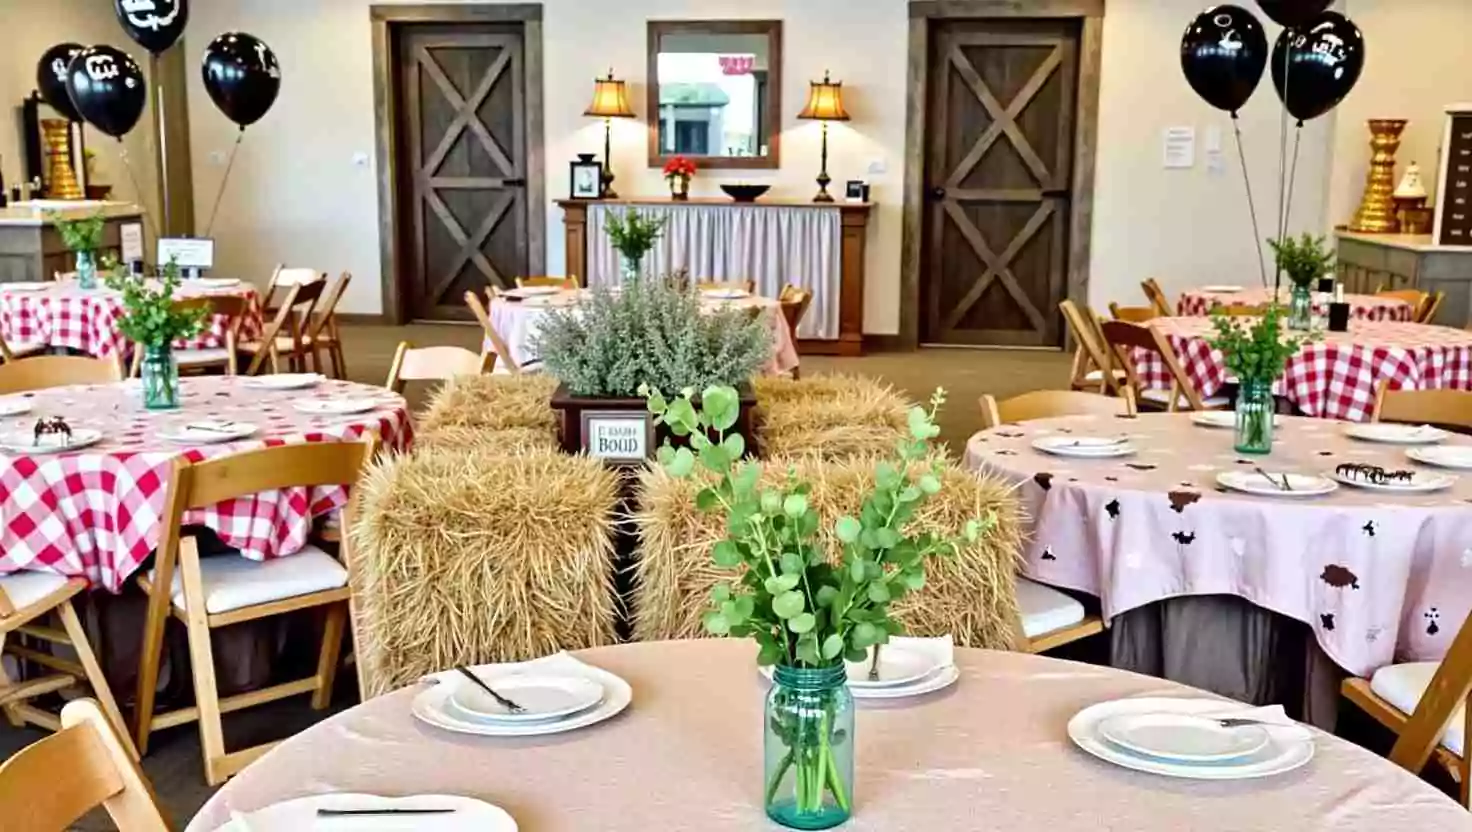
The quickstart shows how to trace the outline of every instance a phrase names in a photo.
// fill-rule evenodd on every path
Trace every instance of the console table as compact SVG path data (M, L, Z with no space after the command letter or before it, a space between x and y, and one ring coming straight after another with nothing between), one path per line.
M75 258L63 243L45 209L56 208L63 219L76 220L101 212L105 219L100 254L119 254L121 242L121 226L142 223L141 212L136 205L121 203L77 203L72 207L57 203L48 203L39 208L27 203L20 203L15 206L0 209L0 283L15 282L36 282L50 280L55 272L69 272L74 270Z
M688 201L634 198L618 200L561 200L566 238L566 272L590 286L617 284L620 279L618 257L604 231L609 215L628 210L666 218L665 231L643 265L648 273L663 274L686 269L694 281L754 281L761 295L776 297L786 284L812 290L814 300L797 336L804 353L860 356L863 351L864 290L867 231L873 203L819 203L766 199L753 203L736 203L724 198L692 198Z
M1389 289L1417 289L1427 292L1445 292L1446 299L1434 323L1461 328L1472 324L1472 248L1434 246L1431 235L1378 234L1338 232L1337 254L1340 277L1349 293L1370 294L1382 287Z

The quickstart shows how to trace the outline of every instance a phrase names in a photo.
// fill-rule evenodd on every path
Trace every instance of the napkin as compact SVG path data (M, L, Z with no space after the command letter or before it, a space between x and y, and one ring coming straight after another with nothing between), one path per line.
M936 660L939 668L950 667L954 665L954 639L950 634L940 637L908 637L900 636L894 637L889 640L888 646L901 647L923 654Z
M1257 707L1244 706L1239 703L1223 702L1221 708L1195 712L1192 715L1216 719L1249 719L1263 723L1263 727L1274 741L1280 743L1292 743L1312 740L1312 731L1288 717L1282 705L1276 705Z
M536 671L567 674L587 678L601 682L600 676L607 672L585 663L566 652L562 651L551 655L524 662L500 663L476 665L469 669L487 681L524 671ZM457 682L465 679L456 669L451 669L422 676L420 681L435 683Z

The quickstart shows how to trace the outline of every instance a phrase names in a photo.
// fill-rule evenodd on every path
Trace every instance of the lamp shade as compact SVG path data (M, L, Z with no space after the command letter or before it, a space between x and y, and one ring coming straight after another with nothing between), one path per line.
M595 89L592 102L584 113L585 116L605 118L631 118L635 116L628 101L625 81L614 79L612 69L607 78L595 80Z
M842 82L832 82L830 76L825 72L824 81L810 83L810 95L805 107L798 117L802 119L831 121L847 121L851 118L844 108L842 97Z

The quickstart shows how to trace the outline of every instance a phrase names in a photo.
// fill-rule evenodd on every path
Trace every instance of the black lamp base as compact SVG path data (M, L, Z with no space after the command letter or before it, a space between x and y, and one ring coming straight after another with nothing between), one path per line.
M814 197L813 202L822 204L833 203L835 200L829 192L828 187L832 180L825 170L818 178L819 190L818 194Z

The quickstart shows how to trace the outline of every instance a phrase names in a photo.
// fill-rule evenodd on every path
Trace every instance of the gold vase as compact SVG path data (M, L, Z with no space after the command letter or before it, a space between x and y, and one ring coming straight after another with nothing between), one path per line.
M40 124L46 149L48 190L47 198L59 200L83 200L84 194L75 173L72 163L71 123L64 119L42 119Z
M1372 233L1388 233L1396 231L1398 226L1392 197L1396 186L1394 177L1395 155L1401 143L1401 136L1408 122L1403 119L1371 119L1368 123L1371 134L1372 156L1363 199L1350 226L1350 231Z

